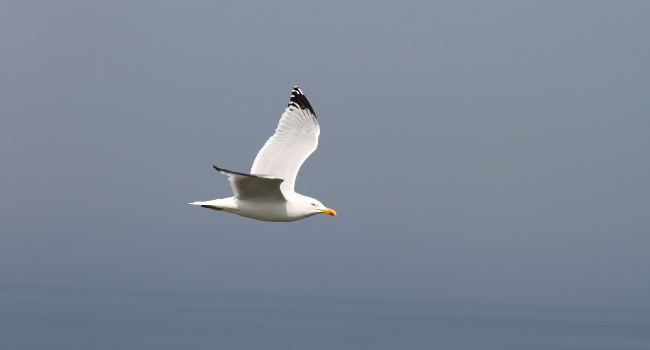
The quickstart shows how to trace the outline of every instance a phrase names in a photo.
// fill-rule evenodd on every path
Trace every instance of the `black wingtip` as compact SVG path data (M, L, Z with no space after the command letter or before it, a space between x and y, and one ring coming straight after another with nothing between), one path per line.
M220 171L223 170L215 165L213 165L213 167L216 171Z
M288 106L293 106L297 108L309 110L314 116L316 116L315 112L313 108L308 100L302 91L298 86L294 86L291 93L290 101Z

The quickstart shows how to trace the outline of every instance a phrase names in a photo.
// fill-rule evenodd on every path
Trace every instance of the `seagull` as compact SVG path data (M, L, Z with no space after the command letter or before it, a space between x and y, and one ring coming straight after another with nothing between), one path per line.
M319 200L294 192L295 179L302 164L317 148L320 129L316 115L310 103L299 87L295 86L292 90L289 103L281 117L275 132L266 142L257 154L249 174L228 170L213 165L215 170L227 175L234 195L230 197L206 201L199 201L188 204L195 205L214 210L227 212L258 220L276 222L289 222L324 213L335 217L336 211L325 206Z

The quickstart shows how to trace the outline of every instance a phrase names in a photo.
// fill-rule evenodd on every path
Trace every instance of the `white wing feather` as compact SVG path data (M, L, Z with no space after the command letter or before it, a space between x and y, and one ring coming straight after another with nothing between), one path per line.
M317 118L309 102L302 92L298 87L293 87L290 102L281 117L275 132L267 141L257 154L251 169L251 173L285 179L279 187L283 190L294 191L295 179L302 164L317 147L320 130Z
M253 175L236 172L213 166L218 171L226 175L228 175L230 184L234 195L239 199L269 200L286 201L281 191L280 186L283 181L282 179L274 178L261 177Z

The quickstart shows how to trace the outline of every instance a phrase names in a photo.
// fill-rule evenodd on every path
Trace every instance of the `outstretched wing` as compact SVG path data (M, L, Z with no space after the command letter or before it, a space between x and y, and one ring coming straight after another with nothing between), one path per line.
M320 130L317 118L311 105L298 86L292 89L290 101L281 118L274 134L267 141L257 154L251 169L251 174L260 174L280 178L284 180L281 186L283 190L294 191L295 179L302 164L317 147Z
M280 185L284 179L263 177L236 172L213 166L218 172L228 175L230 184L234 195L240 199L273 200L286 200L280 189Z

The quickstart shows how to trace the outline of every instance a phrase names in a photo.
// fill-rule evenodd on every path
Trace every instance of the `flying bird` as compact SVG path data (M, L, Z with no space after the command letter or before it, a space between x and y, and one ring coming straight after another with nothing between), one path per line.
M299 87L295 86L292 90L289 103L281 117L275 132L266 142L257 154L249 174L227 170L213 165L214 169L228 176L233 193L233 197L189 203L205 208L232 213L242 216L263 221L284 222L294 221L314 215L324 213L335 217L336 211L325 206L319 200L294 192L294 186L296 177L302 164L317 147L320 129L316 115L311 105Z

